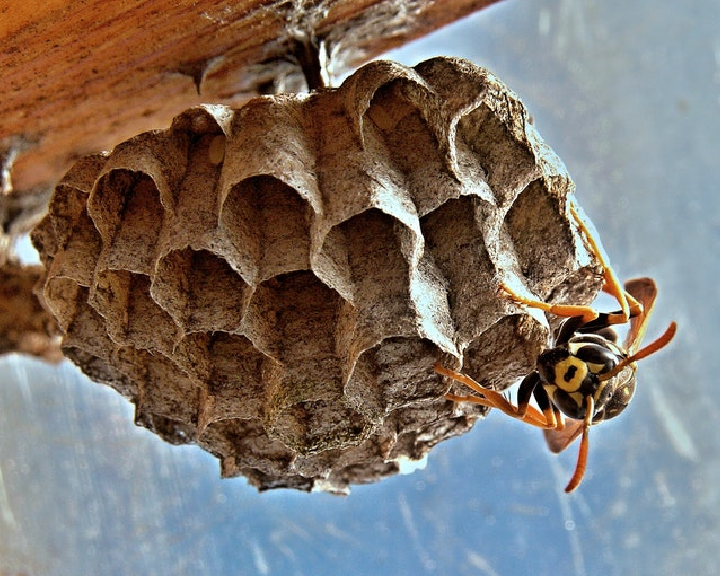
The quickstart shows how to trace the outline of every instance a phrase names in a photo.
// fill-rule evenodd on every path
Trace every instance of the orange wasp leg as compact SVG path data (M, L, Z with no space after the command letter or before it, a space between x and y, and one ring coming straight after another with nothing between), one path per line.
M502 296L516 304L538 309L562 317L570 317L583 316L583 323L588 323L597 318L599 314L589 306L579 305L551 304L519 295L511 289L505 284L501 282L499 291Z
M624 289L609 263L609 259L601 246L590 231L588 225L579 214L575 205L571 202L569 210L590 251L599 262L603 270L603 291L616 299L621 309L620 313L614 313L608 314L608 324L624 324L632 317L640 316L643 312L643 307L638 300Z
M610 323L623 323L627 322L631 314L628 296L636 307L639 307L638 302L631 296L626 293L617 277L609 264L609 260L602 248L590 231L587 224L578 213L575 205L572 202L569 207L570 213L575 221L579 231L582 235L590 251L598 261L603 269L603 290L615 298L618 302L621 308L621 314L617 320Z
M520 410L507 400L504 395L494 390L485 388L468 376L445 368L439 362L433 367L437 373L450 378L468 387L482 395L482 397L472 396L459 396L452 394L446 394L445 398L454 401L469 401L484 406L495 408L512 417L540 428L557 428L559 424L555 417L555 411L551 410L549 415L541 412L532 406L527 406L524 412Z
M583 427L582 436L577 459L576 466L574 473L566 487L564 492L569 493L575 490L581 482L585 474L589 449L588 430L591 425L594 412L594 398L591 396L585 396L585 417L583 423Z

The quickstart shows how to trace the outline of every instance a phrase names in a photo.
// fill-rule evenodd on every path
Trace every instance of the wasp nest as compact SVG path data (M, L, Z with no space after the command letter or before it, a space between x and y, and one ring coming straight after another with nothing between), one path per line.
M435 58L410 69L391 62L374 62L360 69L339 88L308 95L259 97L238 110L209 105L183 112L168 130L146 133L118 146L112 153L81 159L56 187L49 213L32 235L48 270L41 294L64 332L64 352L92 378L109 384L136 404L136 421L173 443L195 443L219 457L223 476L245 475L260 489L280 487L342 491L351 483L369 482L398 471L400 460L421 458L439 441L468 430L481 412L476 406L456 406L442 397L450 384L432 371L436 359L501 389L528 371L548 337L547 323L538 313L521 311L496 296L499 280L523 286L541 297L590 297L597 286L590 257L568 221L566 205L572 185L562 163L538 137L517 97L489 72L460 59Z

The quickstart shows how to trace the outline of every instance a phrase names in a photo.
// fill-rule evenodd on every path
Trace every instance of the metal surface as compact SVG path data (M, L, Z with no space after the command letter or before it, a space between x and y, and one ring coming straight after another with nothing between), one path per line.
M469 434L442 444L429 455L427 469L355 489L348 498L283 491L259 494L242 480L219 480L216 460L194 447L172 447L133 425L131 406L112 391L89 382L67 364L57 368L15 357L0 359L0 573L37 575L92 574L440 574L715 575L720 555L720 436L717 389L718 247L720 240L720 199L714 174L720 154L720 5L713 0L684 3L630 3L570 0L526 2L510 0L389 56L409 64L437 54L464 56L494 71L525 100L542 135L565 161L577 184L579 201L592 218L620 277L652 275L661 291L648 336L660 333L672 318L681 326L673 346L640 364L637 397L621 417L592 429L588 475L575 495L561 493L576 458L572 448L558 457L548 454L539 432L495 413Z

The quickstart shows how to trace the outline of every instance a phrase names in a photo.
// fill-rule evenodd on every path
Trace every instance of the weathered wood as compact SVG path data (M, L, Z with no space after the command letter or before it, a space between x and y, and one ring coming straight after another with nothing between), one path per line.
M0 9L0 160L3 165L3 193L34 197L42 206L44 194L80 155L108 149L136 133L167 126L174 115L198 103L212 101L237 104L286 80L290 90L297 85L300 68L287 53L293 43L312 35L325 40L337 71L345 70L479 9L497 0L330 0L326 1L194 0L86 0L82 2L8 0ZM8 228L8 201L1 207L5 232Z
M62 361L61 338L55 319L50 312L43 308L33 293L33 288L45 272L40 266L23 267L15 263L6 263L0 267L0 355L15 353L31 355L52 362Z

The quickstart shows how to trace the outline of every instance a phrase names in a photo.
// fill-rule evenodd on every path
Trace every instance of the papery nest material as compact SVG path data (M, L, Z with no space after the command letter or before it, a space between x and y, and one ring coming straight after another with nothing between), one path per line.
M531 370L548 337L548 325L542 314L518 309L496 295L500 280L543 298L590 302L601 285L593 261L569 221L566 208L573 186L562 162L539 138L517 96L491 73L462 59L434 58L411 68L383 60L363 66L337 89L310 94L260 97L237 110L211 104L183 112L169 129L142 134L116 147L111 153L84 158L58 183L48 214L32 234L48 272L40 294L64 331L64 352L93 379L111 385L136 404L136 421L173 443L196 443L220 458L223 476L245 475L260 489L283 487L345 491L350 483L367 483L398 471L401 459L421 459L437 442L469 430L483 409L442 399L450 384L432 371L438 358L488 386L503 389Z

